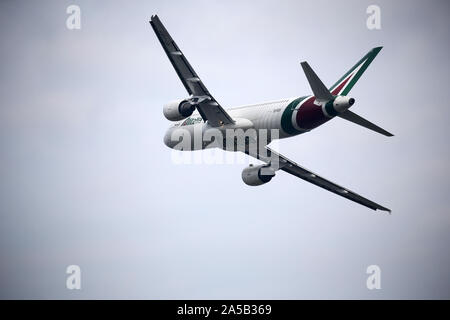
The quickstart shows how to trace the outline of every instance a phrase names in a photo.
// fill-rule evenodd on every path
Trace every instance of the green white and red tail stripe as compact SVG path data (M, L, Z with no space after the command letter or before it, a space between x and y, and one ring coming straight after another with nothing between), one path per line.
M364 72L380 51L383 47L376 47L370 51L332 86L329 90L334 95L341 95L346 96Z
M284 111L281 118L281 126L284 132L289 135L294 135L308 131L326 122L335 116L337 113L327 109L328 107L333 108L331 103L333 102L321 105L316 105L314 96L304 96L291 101ZM376 47L371 50L337 81L329 90L333 96L346 96L383 47Z

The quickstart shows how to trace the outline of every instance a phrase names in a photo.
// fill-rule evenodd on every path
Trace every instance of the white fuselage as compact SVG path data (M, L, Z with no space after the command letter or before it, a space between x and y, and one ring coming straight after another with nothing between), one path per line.
M168 128L164 137L164 143L171 148L175 148L180 142L179 138L183 132L188 133L192 140L191 146L190 150L198 150L208 148L208 144L202 143L194 143L194 136L198 135L204 136L206 132L214 130L222 132L225 139L226 137L225 130L232 130L241 129L244 131L250 129L254 129L258 139L261 133L267 132L268 139L267 143L274 139L279 139L288 137L301 133L300 131L293 134L288 133L283 130L281 123L282 114L290 103L295 100L292 98L288 98L279 100L256 104L234 107L226 110L229 115L235 120L235 124L231 125L226 125L219 128L214 128L205 123L198 112L193 113L190 117L177 122ZM190 148L181 148L181 150L187 150ZM276 136L273 135L274 132L276 132Z

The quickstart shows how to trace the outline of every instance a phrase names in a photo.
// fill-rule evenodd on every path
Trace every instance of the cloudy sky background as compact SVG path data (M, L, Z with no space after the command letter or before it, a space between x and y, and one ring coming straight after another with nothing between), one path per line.
M450 298L450 203L448 123L449 119L449 2L440 1L73 1L0 1L0 100L0 298L88 298L201 299L401 298ZM169 122L162 116L162 104L187 95L147 21L157 13L213 95L225 107L309 94L310 89L298 62L307 60L326 84L330 85L375 45L384 48L351 92L357 101L352 110L396 134L390 139L338 118L307 134L279 142L279 151L302 165L391 209L393 215L380 214L282 172L268 184L254 189L241 182L242 164L208 165L175 165L162 139ZM66 266L78 264L82 271L82 291L66 290ZM366 8L373 3L381 6L381 30L371 31L366 28ZM366 289L366 268L374 263L382 269L381 290ZM66 29L66 7L73 3L81 7L81 30Z

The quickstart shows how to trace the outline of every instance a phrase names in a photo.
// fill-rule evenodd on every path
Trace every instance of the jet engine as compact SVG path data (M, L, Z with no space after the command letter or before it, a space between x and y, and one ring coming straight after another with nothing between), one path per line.
M249 167L245 168L242 172L242 179L247 185L252 186L256 186L264 184L270 181L275 175L275 171L269 165L265 165L253 166L252 163Z
M333 104L333 106L335 110L339 113L341 113L345 111L349 108L355 103L355 99L354 98L350 98L346 96L338 96L334 99Z
M196 108L196 105L189 102L185 99L181 100L178 100L170 102L164 105L163 110L164 115L168 120L173 121L177 121L182 120L192 115Z

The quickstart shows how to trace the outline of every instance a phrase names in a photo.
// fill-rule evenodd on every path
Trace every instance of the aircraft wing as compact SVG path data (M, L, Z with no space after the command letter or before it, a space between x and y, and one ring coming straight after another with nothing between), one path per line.
M374 210L381 210L391 212L391 210L380 205L368 199L363 197L358 194L328 180L299 165L280 154L272 150L268 147L266 147L267 151L267 155L253 154L250 152L245 152L248 154L273 166L275 165L274 170L280 169L327 190Z
M150 23L169 59L185 88L192 97L192 101L196 103L197 109L205 122L207 121L212 126L216 127L221 125L234 123L233 119L228 114L212 96L207 89L166 29L156 14L151 19Z

